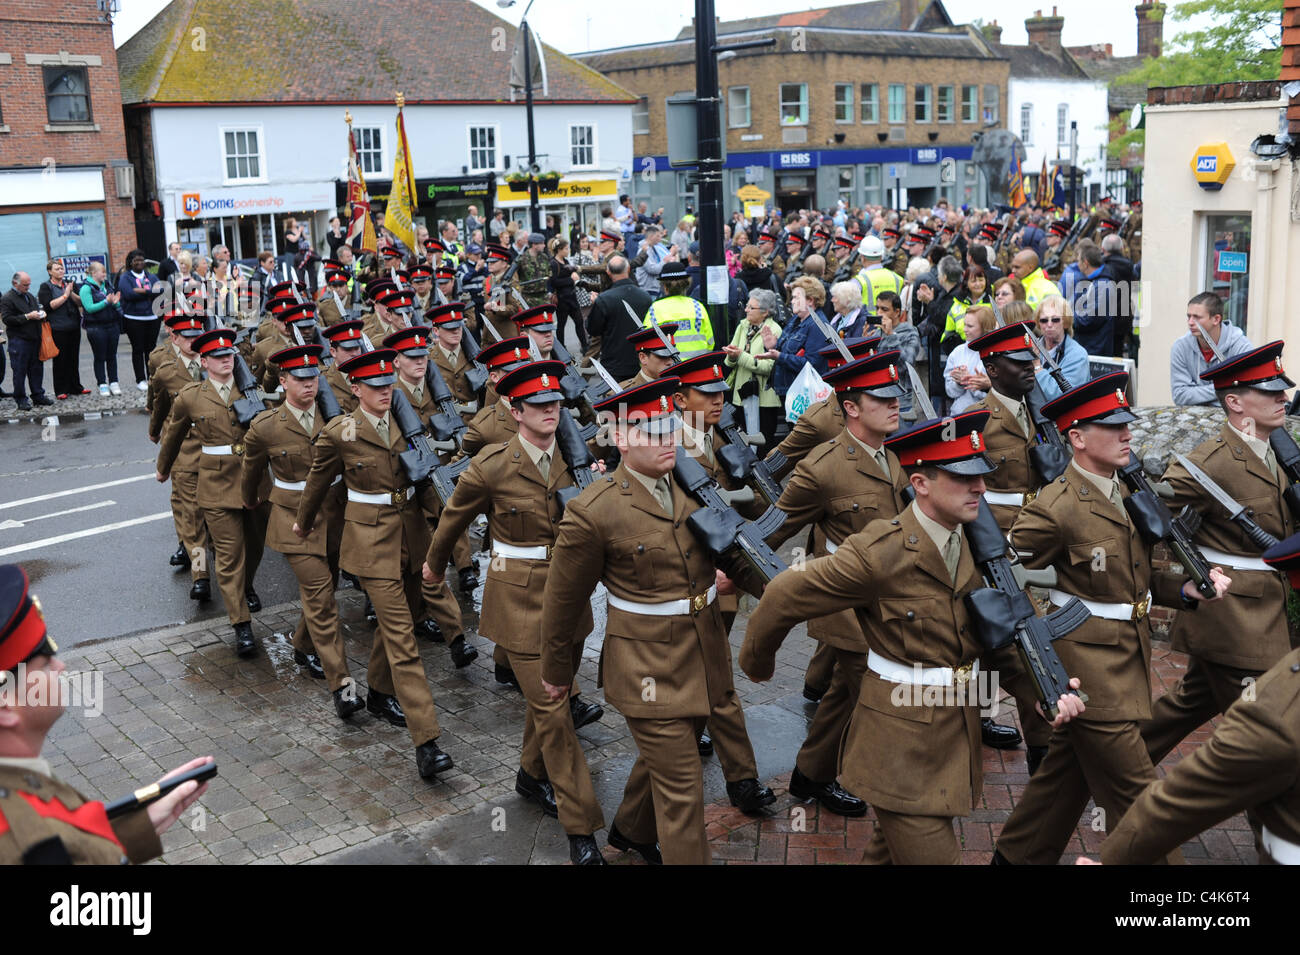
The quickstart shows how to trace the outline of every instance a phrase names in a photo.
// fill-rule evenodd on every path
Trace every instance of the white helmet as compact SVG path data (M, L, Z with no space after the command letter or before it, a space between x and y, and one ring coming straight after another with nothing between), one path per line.
M858 248L858 252L862 257L870 259L879 259L883 258L884 252L884 243L879 237L872 235L868 235L863 238Z

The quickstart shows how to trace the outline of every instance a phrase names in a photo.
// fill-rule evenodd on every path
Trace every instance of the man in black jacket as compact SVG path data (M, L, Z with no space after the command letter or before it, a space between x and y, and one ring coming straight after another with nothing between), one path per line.
M179 272L179 255L182 247L179 242L171 242L168 247L168 256L161 262L157 271L157 275L160 282L167 282L171 277Z
M629 305L641 321L655 299L629 278L630 267L627 257L615 255L608 260L607 271L611 286L598 294L587 319L587 329L592 338L600 336L601 346L599 359L614 380L623 381L636 375L641 368L634 349L626 337L639 328L639 322L634 322L625 305Z
M51 405L55 402L45 394L43 387L43 363L39 358L42 322L46 320L37 298L30 293L31 279L27 273L19 271L13 275L11 288L0 299L0 318L7 327L9 338L8 349L13 371L13 393L19 410L31 410L33 401L38 405ZM31 400L27 395L28 386L31 392Z
M1112 356L1123 356L1126 345L1130 348L1129 357L1135 357L1135 342L1132 338L1132 297L1136 290L1134 285L1136 278L1133 263L1124 254L1124 240L1117 234L1111 233L1102 240L1101 247L1103 255L1102 276L1112 281L1116 292L1116 308L1112 330L1113 342Z

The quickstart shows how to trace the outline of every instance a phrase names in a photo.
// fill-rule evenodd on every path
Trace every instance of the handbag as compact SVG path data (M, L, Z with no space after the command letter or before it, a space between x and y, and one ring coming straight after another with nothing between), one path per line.
M59 354L59 350L54 341L51 328L48 321L41 322L41 342L37 357L41 361L46 361L55 357Z

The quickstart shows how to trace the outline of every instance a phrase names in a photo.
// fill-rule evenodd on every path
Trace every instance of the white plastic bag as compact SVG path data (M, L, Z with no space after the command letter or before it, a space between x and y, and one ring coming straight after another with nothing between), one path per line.
M821 402L828 398L832 390L831 386L826 384L811 363L806 363L798 374L784 398L787 422L795 423L812 403Z

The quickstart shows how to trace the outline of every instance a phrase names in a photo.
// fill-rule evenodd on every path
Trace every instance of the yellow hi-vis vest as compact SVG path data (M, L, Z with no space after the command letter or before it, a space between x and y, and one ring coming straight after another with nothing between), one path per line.
M659 299L652 304L645 317L643 324L647 329L653 324L659 325L674 323L678 325L673 341L683 360L714 349L714 336L707 310L696 300L683 294Z
M881 292L890 291L900 294L904 283L902 278L894 271L881 266L864 268L854 276L854 280L858 282L862 288L863 305L868 313L875 314L877 310L876 305L876 300Z

